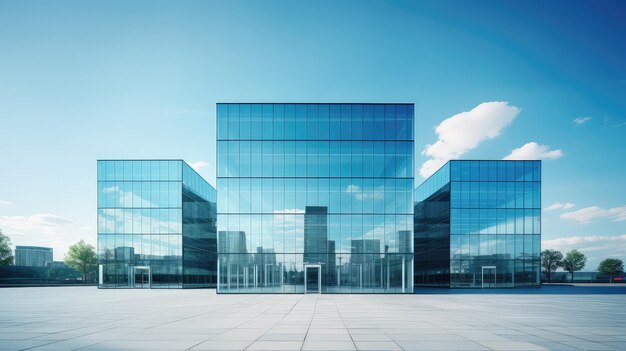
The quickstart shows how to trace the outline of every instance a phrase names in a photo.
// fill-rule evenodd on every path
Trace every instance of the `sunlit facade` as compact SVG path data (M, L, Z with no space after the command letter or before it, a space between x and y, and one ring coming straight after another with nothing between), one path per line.
M98 234L99 288L182 288L215 287L217 279L216 204L216 191L187 164L180 160L99 160L98 165Z
M455 160L447 163L415 190L415 285L461 288L522 287L540 287L541 197L541 161L475 161Z
M218 198L218 292L223 293L411 293L413 289L413 134L414 104L217 104Z

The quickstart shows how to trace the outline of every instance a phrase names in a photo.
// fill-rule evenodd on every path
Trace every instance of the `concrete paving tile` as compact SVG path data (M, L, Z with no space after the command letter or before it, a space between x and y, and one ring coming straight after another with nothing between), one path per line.
M562 344L575 347L582 350L593 351L616 350L622 350L624 349L617 348L605 343L590 342L586 341L567 341Z
M626 295L463 294L415 295L218 295L212 290L99 290L91 288L49 288L0 289L0 349L15 349L70 350L75 348L110 349L170 349L243 350L247 348L270 348L272 344L288 349L300 342L303 349L359 349L393 348L391 342L408 350L552 349L565 351L575 349L626 350L623 322L626 318L626 310L617 307L626 304Z
M0 341L0 350L21 350L31 348L50 343L50 341L44 340L35 340L31 339L25 340L9 340L5 339Z
M303 334L269 334L269 333L260 337L259 340L266 341L303 341L306 335L307 334L301 333Z
M352 338L347 333L345 334L309 334L311 333L307 334L305 340L308 342L322 341L345 342L352 342Z
M252 342L240 341L218 341L208 340L191 348L191 350L216 351L236 351L245 350Z
M308 335L315 334L320 334L327 335L334 334L349 335L348 330L343 328L338 328L334 329L328 328L310 328L307 333Z
M345 351L356 350L354 343L350 342L327 342L317 341L311 342L305 341L302 348L303 351Z
M392 339L388 336L384 334L377 333L365 334L357 334L351 333L351 337L355 342L360 341L391 341Z
M552 351L577 351L581 350L572 346L571 346L556 342L548 341L538 341L533 343L535 343L535 344L545 348Z
M616 342L603 342L604 345L610 346L620 350L626 350L626 341L618 341Z
M493 350L504 351L544 351L549 349L533 343L520 341L481 341L479 343Z
M245 350L248 351L298 351L301 349L303 342L301 341L256 341Z
M403 350L395 342L387 341L363 341L359 342L355 342L357 350L370 351L387 351Z
M61 351L70 350L76 350L98 343L92 340L64 340L60 341L51 341L50 343L41 345L36 347L28 350L36 350L40 351L47 350Z
M432 351L476 351L489 350L489 348L471 341L465 342L431 342L401 341L396 342L406 351L421 351L425 350Z
M184 350L194 346L197 342L189 341L142 341L121 340L117 341L106 341L94 344L93 344L80 349L92 351L99 350L147 350L145 349L154 350Z

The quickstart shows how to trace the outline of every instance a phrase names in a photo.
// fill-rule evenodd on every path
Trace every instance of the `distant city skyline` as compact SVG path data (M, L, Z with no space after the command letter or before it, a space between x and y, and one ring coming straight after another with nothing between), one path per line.
M485 1L461 3L421 2L366 3L350 2L309 4L276 1L240 3L187 1L172 3L141 1L43 2L17 1L0 3L0 118L3 132L0 153L0 229L17 245L53 247L56 260L61 260L70 245L82 239L96 246L96 160L118 158L183 158L215 187L216 183L216 103L245 101L318 102L366 101L415 103L415 186L448 159L543 159L542 248L579 249L589 257L586 270L595 270L601 259L611 257L626 259L626 197L624 152L626 148L626 75L623 14L626 6L620 1L562 3Z

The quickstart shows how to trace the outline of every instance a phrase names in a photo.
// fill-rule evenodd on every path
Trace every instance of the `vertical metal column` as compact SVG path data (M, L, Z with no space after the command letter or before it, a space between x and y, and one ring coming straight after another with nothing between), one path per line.
M405 278L406 280L405 274L406 276L405 270L406 272L405 265L405 259L403 256L402 261L402 293L406 292L405 291L405 284L406 286Z

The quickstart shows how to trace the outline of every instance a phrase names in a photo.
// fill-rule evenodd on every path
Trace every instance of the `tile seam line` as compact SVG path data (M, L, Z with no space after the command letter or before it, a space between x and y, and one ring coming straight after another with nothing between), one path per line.
M314 320L317 308L318 295L316 295L315 299L315 303L313 308L313 312L307 328L307 330L301 346L300 349L300 351L302 351L312 324L313 320ZM302 300L306 295L306 291L304 295L303 293Z
M300 296L298 300L292 306L287 313L284 314L284 315L274 326L284 320L291 312L300 301L301 300L303 296ZM246 350L264 336L268 334L267 333L266 331L265 333L257 338L248 345L244 350ZM273 308L274 306L278 305L283 301L278 301L270 307L263 312L264 313L269 309ZM304 345L304 340L302 342Z
M356 350L358 350L358 348L350 331L348 327L347 327L343 318L343 314L342 316L341 311L337 306L337 311L344 326L344 328L348 333L355 349ZM395 342L395 339L394 342L401 350L404 350L404 348L403 348ZM333 302L335 302L335 300L333 297Z
M63 340L56 340L49 343L44 344L36 346L20 349L22 351L36 349L40 347L46 346L65 341L76 339L83 336L90 335L117 328L117 326L115 326L106 329L74 337ZM78 350L82 348L91 346L96 344L100 342L93 342L95 343L91 344L81 347L72 349L74 350ZM30 339L25 339L28 340L32 340L32 338ZM50 333L53 334L58 334L56 333Z
M212 313L216 311L218 311L224 308L232 306L236 304L237 304L241 303L236 301L228 305L217 309L218 310L203 312L202 314ZM198 343L193 345L186 349L186 350L190 350L199 345L205 342L207 342L211 340L215 335ZM250 305L256 305L257 303L261 303L268 300L269 299L271 299L271 296L263 296L263 299ZM234 330L235 329L243 324L244 324L248 321L237 324L233 327L228 329L228 331ZM249 295L244 301L254 300L254 296ZM217 335L220 335L224 333L221 333ZM249 344L246 348L250 346Z

